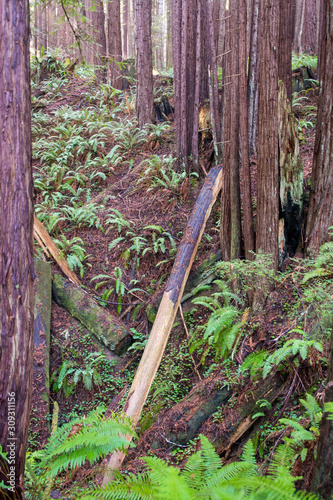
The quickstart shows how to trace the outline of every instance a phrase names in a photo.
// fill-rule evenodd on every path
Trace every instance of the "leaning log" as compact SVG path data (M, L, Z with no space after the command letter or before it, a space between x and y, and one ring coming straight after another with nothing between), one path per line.
M34 232L34 236L37 241L48 257L50 253L60 268L64 273L71 281L77 285L80 285L80 282L74 272L70 270L65 258L62 258L58 249L50 236L46 230L43 225L38 219L36 215L34 215L34 224L33 228Z
M52 283L52 295L54 300L61 306L67 309L73 317L77 318L101 343L117 354L123 354L132 342L132 337L128 331L118 318L112 316L84 291L59 275L55 274Z
M123 410L132 420L133 429L137 425L139 418L162 358L182 296L188 276L210 213L221 187L222 179L222 166L217 166L210 171L194 207L183 238L179 247L175 261L148 341L131 387ZM111 457L108 463L108 470L103 480L104 485L112 478L110 469L119 469L125 456L124 452L116 452ZM131 439L128 435L129 444Z

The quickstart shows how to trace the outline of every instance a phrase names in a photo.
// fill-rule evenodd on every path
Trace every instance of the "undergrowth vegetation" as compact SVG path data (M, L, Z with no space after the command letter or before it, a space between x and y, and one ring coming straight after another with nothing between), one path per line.
M316 259L289 259L284 271L274 275L271 257L259 253L250 261L217 262L202 273L200 282L190 291L191 301L184 304L184 315L177 318L166 352L151 388L139 427L140 437L157 421L158 432L167 443L169 464L154 456L145 457L138 475L128 473L121 475L103 491L90 488L90 476L84 485L74 484L81 468L86 470L114 449L121 449L125 442L123 436L130 433L130 422L118 416L106 421L103 409L89 411L101 404L108 405L118 394L117 407L122 408L140 356L146 344L159 301L201 180L196 172L188 176L176 159L172 122L166 121L140 129L135 118L135 88L120 92L105 84L95 87L89 67L78 67L75 77L67 71L68 62L55 54L41 58L46 67L36 64L32 117L35 212L72 270L78 273L88 293L125 323L134 341L125 358L110 360L80 327L66 329L55 321L52 354L57 363L51 367L51 394L62 406L63 412L43 452L31 445L27 462L27 499L44 499L66 476L68 498L189 499L241 498L258 499L317 498L310 494L297 492L294 466L316 455L316 443L323 411L331 412L331 406L323 406L321 377L327 364L327 342L332 326L333 264L333 243L325 243ZM198 381L202 384L216 379L218 388L227 387L233 394L223 408L219 408L207 421L217 433L225 432L223 425L224 412L233 411L239 393L247 401L259 387L276 374L288 387L287 395L271 402L265 397L258 398L248 419L254 426L240 459L224 465L205 435L181 447L165 438L159 426L159 415L180 403ZM307 91L294 95L294 107L303 141L315 124L316 110ZM217 253L219 212L215 211L199 250L201 261L211 249ZM268 296L265 311L255 316L250 309L256 290ZM171 82L156 89L155 99L172 98ZM295 59L293 65L315 67L315 60ZM63 94L71 85L79 87L79 95ZM91 472L91 476L104 472L101 467ZM44 80L42 68L51 72Z

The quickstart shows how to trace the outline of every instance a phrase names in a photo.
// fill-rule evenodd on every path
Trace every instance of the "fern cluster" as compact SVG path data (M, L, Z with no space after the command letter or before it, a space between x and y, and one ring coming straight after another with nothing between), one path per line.
M289 454L286 447L280 447L272 464L268 476L264 477L260 476L256 462L252 442L247 443L242 454L241 461L222 466L221 460L208 440L201 434L201 450L191 455L183 470L168 465L163 461L155 457L147 457L143 459L149 471L138 476L132 474L125 478L118 474L116 481L110 483L104 488L98 488L79 497L83 500L118 500L122 499L135 500L200 500L238 500L242 499L259 500L287 500L297 498L305 500L313 500L317 498L315 495L296 491L294 483L297 478L292 477L289 470L290 465Z
M127 443L126 435L134 435L129 419L121 416L112 415L112 418L106 419L104 417L105 408L100 407L93 411L85 418L77 418L65 424L53 432L48 443L44 449L30 455L28 462L30 471L28 474L33 480L37 480L38 474L38 482L43 485L47 485L51 477L56 477L59 473L68 469L74 469L83 465L88 459L91 465L95 463L100 459L116 450L124 450Z

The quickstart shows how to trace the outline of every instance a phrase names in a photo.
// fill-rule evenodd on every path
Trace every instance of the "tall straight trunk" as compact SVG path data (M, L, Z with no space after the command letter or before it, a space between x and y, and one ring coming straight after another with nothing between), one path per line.
M166 0L167 16L167 24L166 45L166 67L168 68L172 67L173 63L172 50L172 1L170 0Z
M246 0L240 0L239 5L239 22L240 26L239 47L240 84L239 91L240 117L240 129L241 151L242 177L243 219L243 227L245 254L245 259L252 260L255 248L254 239L254 229L252 207L250 164L248 136L248 109L247 86L247 37L246 33L247 19L247 7Z
M94 54L95 75L97 83L106 82L106 60L105 60L107 52L106 46L105 23L105 16L104 11L103 4L102 0L94 0L94 9L92 13L93 27L95 43Z
M257 147L258 107L258 88L259 66L259 38L260 0L253 0L250 43L249 62L248 87L248 95L249 137L249 146L250 152L257 153Z
M1 330L0 343L0 443L4 452L8 454L9 463L0 460L0 480L11 487L7 494L9 499L23 498L22 488L31 404L34 306L33 280L34 276L33 253L33 189L31 155L31 105L30 82L29 29L29 0L11 0L11 2L0 2L0 89L0 128L1 132L0 163L1 174L0 193L0 326Z
M136 60L137 80L138 78L137 86L136 109L139 126L141 128L148 123L152 123L154 118L153 94L152 53L151 27L152 21L152 4L151 0L136 0L136 44L137 56Z
M229 53L225 60L225 64L223 68L224 76L224 106L225 110L224 127L224 148L223 161L226 172L225 177L229 177L228 181L230 188L229 193L223 191L220 227L221 231L220 235L222 254L228 261L240 257L241 235L240 191L239 148L239 119L240 115L239 100L239 44L238 42L240 34L238 0L230 0L229 5L229 11L226 11L226 16L230 16L229 25L226 25L226 40L228 40L228 49Z
M308 252L315 254L318 253L320 246L329 239L328 234L328 230L332 226L333 216L333 199L332 195L333 185L333 171L332 167L333 159L333 76L330 66L333 59L333 0L324 0L323 13L323 20L320 65L320 92L318 108L317 124L312 173L310 198L307 223L306 228L306 245Z
M116 89L122 90L122 78L121 69L119 64L122 60L122 52L121 29L120 0L109 0L107 5L108 39L108 53L110 68L111 86Z
M288 99L292 102L292 58L291 54L292 44L293 20L293 15L292 2L289 0L280 0L280 9L279 32L278 59L278 78L283 81L286 89Z
M216 22L214 18L214 7L212 0L208 0L208 14L210 38L209 42L210 54L209 60L210 66L209 82L211 90L210 108L212 120L213 136L216 163L220 163L222 156L222 154L221 121L220 123L219 108L218 79L217 70L217 61L216 40Z
M198 144L199 113L199 99L201 68L201 28L202 6L200 2L198 2L197 7L197 15L196 44L196 80L195 84L194 105L194 118L192 140L192 144L193 166L195 171L199 172Z
M258 128L257 192L257 225L256 248L257 254L260 250L266 254L271 254L274 262L274 268L277 269L278 259L278 235L279 213L279 158L277 125L278 121L278 75L277 56L279 21L279 0L261 0L261 14L260 45L259 90L259 106L258 113L260 118Z
M128 33L128 18L130 6L129 5L129 0L123 0L123 51L124 57L126 60L129 56L129 52Z

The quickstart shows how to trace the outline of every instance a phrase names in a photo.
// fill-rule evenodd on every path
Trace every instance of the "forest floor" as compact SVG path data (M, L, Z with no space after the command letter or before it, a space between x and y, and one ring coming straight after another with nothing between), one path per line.
M211 166L212 143L208 142L200 150L201 173L189 177L175 161L175 133L173 116L142 133L136 128L133 91L117 94L106 86L97 88L85 77L71 74L61 78L51 74L33 87L33 159L36 213L57 242L79 275L83 288L112 314L118 316L132 333L135 343L127 353L116 359L105 350L105 356L98 357L103 350L85 328L56 303L52 302L51 343L51 400L59 403L59 426L77 415L84 415L102 403L111 411L121 411L153 321L153 316L171 270L176 251L204 180L204 169L208 172ZM143 470L139 457L148 454L158 456L180 466L197 447L199 432L218 444L223 461L235 460L247 439L251 438L256 444L258 458L264 465L279 441L293 430L278 422L281 417L311 423L298 399L308 390L319 400L325 378L327 338L324 339L324 354L311 347L306 354L285 358L279 367L275 365L270 373L281 375L283 383L271 402L266 394L258 399L256 416L250 415L243 430L232 427L252 393L255 397L259 382L258 373L251 378L240 368L247 355L256 352L271 354L291 338L303 338L300 330L310 334L309 339L323 338L323 315L311 300L316 291L307 289L301 282L312 265L299 254L295 260L287 259L264 309L259 315L251 316L247 304L246 280L236 287L226 270L221 271L236 299L231 299L232 304L240 303L239 311L243 324L238 344L232 357L218 358L211 349L204 358L206 346L202 345L189 354L189 341L182 318L178 316L137 430L139 437L124 463L123 472ZM207 418L187 445L178 446L170 437L187 428L188 420L182 420L182 402L189 393L195 394L199 387L203 388L207 401L225 386L231 392L226 404L220 406ZM300 127L301 141L300 152L304 168L304 192L309 190L315 132L313 122L317 96L312 92L294 111L299 120L304 119L304 128ZM192 278L203 261L218 253L220 205L217 201L208 222L191 273ZM47 441L49 432L44 407L33 406L29 435L29 451L40 449ZM209 319L210 310L189 302L184 305L184 318L190 336L195 339ZM88 485L94 472L87 464L73 474L61 476L61 494L73 499L73 484ZM304 476L302 487L309 486L313 462L313 440L302 445L309 450L295 461L294 474ZM168 97L172 105L170 77L158 77L155 82L156 104L162 104L162 97ZM73 384L73 375L80 370L86 371L86 379ZM263 277L253 269L249 281L254 287ZM256 163L254 156L251 163L254 191ZM189 406L197 409L200 396L195 396ZM75 371L66 373L64 361ZM45 258L36 244L36 252L40 258ZM53 261L52 272L61 273ZM75 244L82 248L73 256Z

